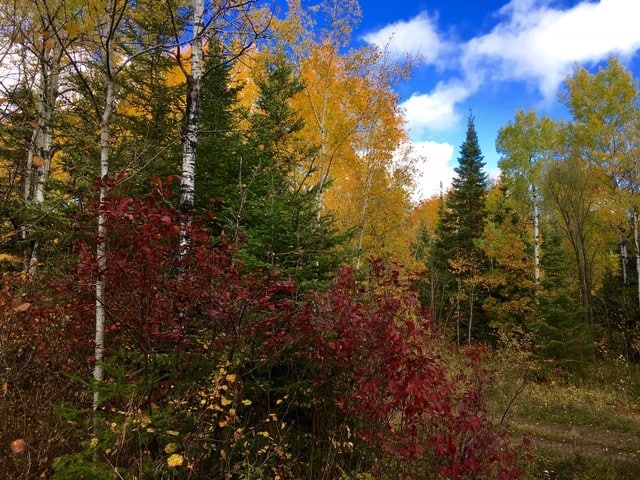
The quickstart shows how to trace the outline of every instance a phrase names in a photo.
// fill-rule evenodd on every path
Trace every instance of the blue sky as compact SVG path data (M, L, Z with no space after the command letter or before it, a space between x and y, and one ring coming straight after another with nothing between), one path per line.
M437 194L440 181L447 185L457 164L458 149L464 139L468 114L472 109L487 170L494 177L497 173L495 142L498 129L513 119L516 110L535 108L538 112L561 118L567 114L556 99L563 81L577 63L595 70L612 55L616 55L637 75L640 70L640 0L503 0L441 0L421 1L399 0L384 3L377 0L360 0L363 21L354 32L353 41L357 44L377 44L393 55L413 54L417 59L415 72L411 80L399 86L398 90L408 123L409 133L417 154L427 159L417 162L422 175L418 180L419 198Z

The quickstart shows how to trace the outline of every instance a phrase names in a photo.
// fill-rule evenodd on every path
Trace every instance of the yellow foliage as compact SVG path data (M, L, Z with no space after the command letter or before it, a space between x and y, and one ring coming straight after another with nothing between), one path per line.
M183 465L184 461L184 457L182 455L174 453L167 459L167 463L168 467L172 468L177 467Z

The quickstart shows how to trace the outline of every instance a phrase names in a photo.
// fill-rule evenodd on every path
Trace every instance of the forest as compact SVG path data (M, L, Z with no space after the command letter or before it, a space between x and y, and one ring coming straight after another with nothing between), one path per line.
M5 479L341 479L633 479L640 473L640 181L640 113L638 82L617 57L595 70L578 65L567 74L558 101L567 108L568 118L551 118L523 108L495 134L501 177L488 178L472 112L458 152L452 188L420 203L412 201L415 167L396 86L412 74L413 58L395 59L377 47L350 47L350 36L361 14L357 0L324 0L311 9L291 0L283 11L262 0L32 0L28 2L0 0L0 476Z

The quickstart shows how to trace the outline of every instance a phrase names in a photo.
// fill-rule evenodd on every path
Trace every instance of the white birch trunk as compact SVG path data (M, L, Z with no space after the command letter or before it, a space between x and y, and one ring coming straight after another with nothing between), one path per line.
M108 5L107 14L107 24L110 28L105 39L105 47L106 91L104 108L100 121L100 178L99 209L97 229L97 245L96 250L97 268L95 288L96 301L95 306L95 359L93 377L96 383L93 396L93 412L98 410L100 403L100 390L97 384L103 381L104 375L105 330L106 316L107 229L106 204L108 197L108 188L111 134L110 127L115 100L115 81L113 37L118 26L114 24L115 0L111 0Z
M624 233L621 228L620 251L621 259L622 279L625 286L629 285L628 266L628 256L627 239Z
M191 43L191 71L187 81L187 121L183 143L183 156L181 174L180 194L178 207L181 214L180 229L180 255L184 256L188 248L188 228L192 211L194 207L196 155L197 149L202 84L203 40L203 22L204 0L193 0L193 35Z
M37 114L36 121L28 151L24 187L24 201L32 201L37 204L42 204L45 200L45 184L48 178L53 154L52 148L53 140L53 118L58 91L62 56L62 47L56 40L53 49L45 54L41 60L40 73L36 95L36 110ZM38 242L34 241L31 247L31 251L25 255L25 272L34 274L38 263ZM23 240L27 240L29 233L27 227L23 226L22 231Z
M536 285L539 285L541 276L540 261L541 258L540 247L540 197L536 186L532 185L533 208L534 246L534 278Z
M107 241L106 214L105 209L108 196L109 158L110 151L109 146L111 138L110 133L110 125L115 95L114 91L115 83L114 78L108 78L105 107L100 123L100 190L98 224L97 228L98 238L96 250L97 266L96 289L95 326L95 362L93 374L95 382L102 382L104 374L103 362L105 347L104 336L106 317L106 277L107 261L106 257L107 249ZM100 401L99 388L94 389L93 406L94 412L98 409Z
M633 208L633 229L634 241L636 253L636 265L638 285L638 302L640 307L640 237L639 231L640 223L640 216L637 208Z

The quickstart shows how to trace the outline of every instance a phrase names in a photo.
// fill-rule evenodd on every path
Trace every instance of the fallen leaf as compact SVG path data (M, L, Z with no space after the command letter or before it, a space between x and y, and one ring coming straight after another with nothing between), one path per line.
M23 452L26 448L26 443L24 439L16 439L11 442L11 446L10 446L12 453L17 454Z
M25 302L18 306L13 308L14 313L23 312L27 310L31 307L31 304L27 302Z

